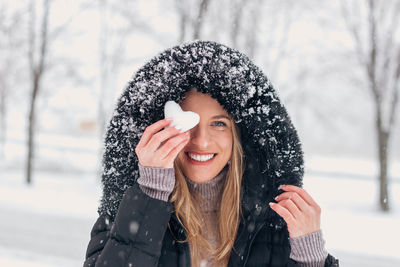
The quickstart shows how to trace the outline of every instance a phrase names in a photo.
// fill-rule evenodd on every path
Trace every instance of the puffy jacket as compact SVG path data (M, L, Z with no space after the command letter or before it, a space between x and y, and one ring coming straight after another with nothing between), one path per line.
M136 72L120 97L106 132L102 174L103 194L98 211L99 217L92 230L84 266L190 266L189 246L185 241L185 230L176 218L172 203L150 198L141 191L136 181L139 177L138 160L134 150L142 134L147 126L163 118L163 106L168 100L181 101L186 91L193 87L197 88L199 92L208 93L222 105L234 119L239 128L245 163L241 194L243 213L228 266L297 266L297 263L289 258L290 248L288 231L284 220L267 205L281 192L277 187L282 184L292 184L301 187L304 171L303 154L298 136L285 108L267 77L243 54L238 51L214 42L196 41L168 49L151 60ZM338 266L338 262L333 256L329 255L324 266Z

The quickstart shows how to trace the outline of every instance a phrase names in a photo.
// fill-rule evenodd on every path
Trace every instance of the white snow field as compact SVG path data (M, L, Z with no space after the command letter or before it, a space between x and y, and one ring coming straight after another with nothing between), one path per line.
M21 167L21 171L0 170L0 252L0 266L17 267L82 266L91 228L97 217L96 211L101 193L101 188L95 174L66 174L39 172L35 174L33 186L27 187L23 181L23 172ZM380 212L377 207L377 184L375 176L370 173L376 173L375 162L370 160L348 159L341 159L325 157L315 157L306 159L307 168L303 186L322 207L322 227L328 251L340 260L340 266L400 266L400 256L398 251L400 216L400 162L391 164L390 197L391 212L387 213Z

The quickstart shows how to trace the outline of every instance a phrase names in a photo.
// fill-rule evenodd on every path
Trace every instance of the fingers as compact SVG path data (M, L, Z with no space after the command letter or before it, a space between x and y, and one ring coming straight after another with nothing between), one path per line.
M292 185L281 185L279 188L285 191L290 192L295 192L306 202L307 202L308 205L313 206L318 206L318 205L310 195L303 189L299 187Z
M269 204L271 208L272 209L285 220L288 225L291 224L293 224L295 222L295 218L294 217L287 208L284 207L279 204L271 202Z
M289 199L285 199L278 202L277 204L285 208L291 213L294 218L298 218L299 217L301 212L302 212L296 204L291 200L293 199L287 198Z
M183 133L171 138L160 147L158 152L162 155L164 155L163 158L167 158L171 156L170 153L175 154L176 150L178 150L176 154L176 155L180 152L182 143L187 144L187 140L188 142L190 138L190 135L188 131L184 133Z
M189 142L190 138L188 137L187 139L183 141L169 152L165 159L169 160L172 165L175 159L179 153L186 145Z
M160 120L153 124L147 127L143 133L139 142L136 147L136 149L139 149L147 145L147 144L151 138L155 133L159 131L164 127L168 126L172 121L173 120L169 118L165 118L167 119Z
M147 147L148 151L153 152L155 152L163 143L165 141L180 133L180 132L181 131L174 127L170 127L155 134L151 137L147 144ZM181 136L183 136L182 133Z
M157 122L147 127L135 149L140 164L144 166L160 167L169 168L173 168L173 164L176 156L187 143L190 139L190 132L187 131L180 134L181 130L174 127L169 127L165 129L161 130L161 128L166 126L172 122L167 119L157 121Z
M300 236L317 231L320 227L320 222L321 208L305 190L299 187L291 185L285 185L279 188L285 191L274 199L279 203L269 203L270 207L282 217L287 224L290 237L295 237Z
M308 203L302 198L300 196L297 192L284 192L276 197L275 199L278 203L279 202L286 199L290 199L297 207L300 211L304 211L308 209L309 207Z

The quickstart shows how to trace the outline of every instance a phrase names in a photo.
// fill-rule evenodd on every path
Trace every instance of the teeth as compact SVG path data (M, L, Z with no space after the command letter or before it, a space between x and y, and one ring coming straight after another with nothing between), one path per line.
M214 157L215 155L216 154L204 155L197 155L189 153L188 152L189 157L197 161L207 161Z

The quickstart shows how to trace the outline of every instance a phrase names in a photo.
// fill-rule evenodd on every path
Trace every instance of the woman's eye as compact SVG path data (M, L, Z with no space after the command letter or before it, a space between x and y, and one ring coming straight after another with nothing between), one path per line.
M217 126L226 126L226 123L225 123L221 121L217 121L213 123L217 124Z

